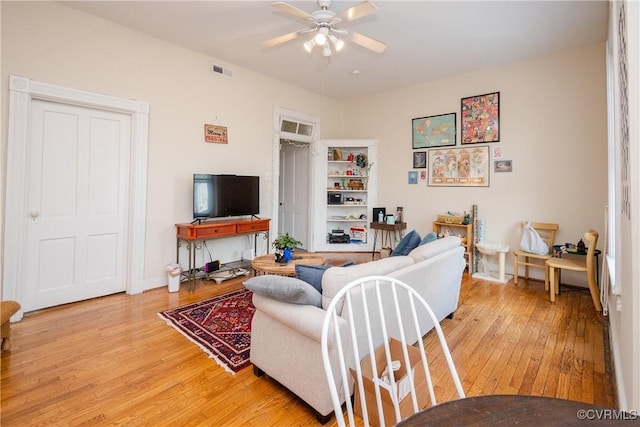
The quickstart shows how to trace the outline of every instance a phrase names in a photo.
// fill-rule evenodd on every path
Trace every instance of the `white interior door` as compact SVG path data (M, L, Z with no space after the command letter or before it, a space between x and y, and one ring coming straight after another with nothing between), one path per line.
M309 249L310 245L308 233L310 192L311 192L309 172L309 144L303 143L292 143L284 141L280 145L279 208L279 227L278 234L287 233L302 242L301 248Z
M36 100L32 104L27 154L26 209L30 217L25 230L25 251L22 261L25 275L23 309L28 311L124 291L125 287L126 253L131 135L131 117L127 114Z

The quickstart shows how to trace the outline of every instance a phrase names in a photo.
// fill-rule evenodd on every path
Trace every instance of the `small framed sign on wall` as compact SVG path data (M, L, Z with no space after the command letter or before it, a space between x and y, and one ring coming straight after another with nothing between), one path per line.
M215 143L228 144L228 136L227 127L223 126L216 125L210 124L204 124L204 138L205 142L211 143Z

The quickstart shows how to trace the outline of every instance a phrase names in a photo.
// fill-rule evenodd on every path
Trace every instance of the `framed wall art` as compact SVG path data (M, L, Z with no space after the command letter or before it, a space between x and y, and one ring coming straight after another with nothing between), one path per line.
M423 152L414 152L413 155L413 168L415 169L419 169L426 168L426 152L422 151Z
M497 160L495 161L494 162L494 172L512 172L512 160Z
M456 113L449 113L440 115L430 116L412 119L412 149L446 146L456 146Z
M216 125L210 124L204 124L204 136L205 142L213 143L217 143L228 144L228 134L227 127L223 126Z
M464 98L461 99L461 144L466 144L496 142L500 141L499 114L500 91L492 93Z
M481 146L479 147L473 147L441 149L432 149L428 151L428 167L429 171L428 182L428 186L464 186L489 187L489 171L490 163L488 146Z

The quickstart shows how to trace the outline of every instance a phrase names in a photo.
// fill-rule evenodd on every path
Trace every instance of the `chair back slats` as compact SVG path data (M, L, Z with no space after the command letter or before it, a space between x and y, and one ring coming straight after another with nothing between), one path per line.
M558 229L559 229L559 225L554 223L532 222L531 221L531 225L545 242L549 248L549 254L552 254L553 248L554 243L555 245L555 235Z
M378 419L373 423L382 426L399 422L405 414L401 414L400 401L404 398L409 399L414 414L430 401L431 405L437 404L436 393L431 375L428 356L421 332L425 318L432 322L453 383L459 397L464 397L464 392L443 333L435 315L424 298L411 287L396 279L380 276L370 276L353 281L338 292L327 309L322 329L321 342L323 362L338 425L346 426L341 402L345 402L348 424L355 425L354 411L358 410L366 425L370 425L370 407L365 390L369 390L369 396L374 395ZM393 365L394 359L403 365L402 373L407 377L401 382L407 397L398 397L399 379L390 368L387 383L380 379L384 369ZM383 394L390 397L393 408L393 415L385 414L383 406ZM356 402L359 406L355 408L349 397L352 393L359 393ZM425 383L427 392L420 395L417 385ZM337 389L336 380L341 381L341 390ZM420 351L420 360L417 356L416 351ZM338 304L342 309L338 315Z

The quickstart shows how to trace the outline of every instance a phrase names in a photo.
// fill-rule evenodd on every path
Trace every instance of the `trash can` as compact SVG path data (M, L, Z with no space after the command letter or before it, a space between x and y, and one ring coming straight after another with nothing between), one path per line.
M178 264L170 264L165 267L167 272L168 286L169 292L178 292L180 288L180 278L182 271L182 267Z

